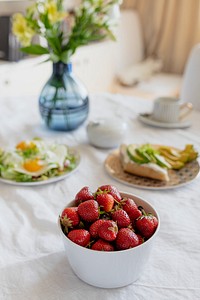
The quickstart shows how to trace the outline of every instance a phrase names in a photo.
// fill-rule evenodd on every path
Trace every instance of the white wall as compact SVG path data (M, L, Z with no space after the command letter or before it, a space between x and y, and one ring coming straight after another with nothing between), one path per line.
M0 15L10 15L16 12L21 12L25 11L25 7L26 8L28 2L26 1L2 1L0 0Z
M0 15L10 15L17 12L24 12L26 8L26 7L30 5L30 1L21 0L21 1L16 0L12 1L8 0L4 1L0 0ZM65 0L64 2L65 8L70 10L71 9L74 7L76 7L80 1L81 0Z

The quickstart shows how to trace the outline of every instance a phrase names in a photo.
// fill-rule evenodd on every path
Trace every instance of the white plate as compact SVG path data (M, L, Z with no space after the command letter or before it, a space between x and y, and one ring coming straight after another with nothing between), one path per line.
M12 185L23 186L35 186L44 185L56 182L64 179L69 176L76 171L80 163L80 156L78 152L75 148L68 147L70 154L72 154L76 156L77 162L76 167L72 170L65 173L60 176L53 177L46 180L44 180L33 182L17 182L13 180L11 180L5 179L0 177L0 182L1 182Z
M152 119L152 115L150 114L140 114L138 117L139 120L145 124L156 127L161 128L175 129L178 128L186 128L191 126L191 121L181 121L177 123L165 123L157 121Z

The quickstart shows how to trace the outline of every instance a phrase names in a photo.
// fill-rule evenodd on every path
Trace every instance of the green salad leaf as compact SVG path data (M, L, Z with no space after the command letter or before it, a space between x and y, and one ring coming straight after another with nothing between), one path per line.
M58 144L45 144L41 139L35 139L30 142L21 142L20 147L16 147L13 151L0 151L0 176L5 179L12 180L18 182L33 182L47 180L51 178L63 175L75 169L78 163L78 158L74 151L66 145ZM37 163L37 159L42 165L44 161L45 168L42 172L30 171L26 168L25 163L32 163L35 168L35 160Z

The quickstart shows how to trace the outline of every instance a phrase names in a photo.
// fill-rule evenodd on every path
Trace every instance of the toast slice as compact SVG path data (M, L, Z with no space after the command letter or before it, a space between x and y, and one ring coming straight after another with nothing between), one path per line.
M169 177L167 168L162 167L155 163L150 162L148 163L138 163L134 161L130 158L128 154L127 149L128 146L126 144L122 144L120 147L120 159L124 171L138 176L150 178L159 180L168 181L169 181ZM136 148L140 145L135 145L135 149Z

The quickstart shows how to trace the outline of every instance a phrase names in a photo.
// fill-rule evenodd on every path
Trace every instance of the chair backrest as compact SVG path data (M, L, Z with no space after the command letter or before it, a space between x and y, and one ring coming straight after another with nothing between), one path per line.
M193 104L194 108L200 110L200 44L196 44L192 49L186 64L185 70L183 76L183 80L181 88L180 97L181 101L186 102L190 102Z

